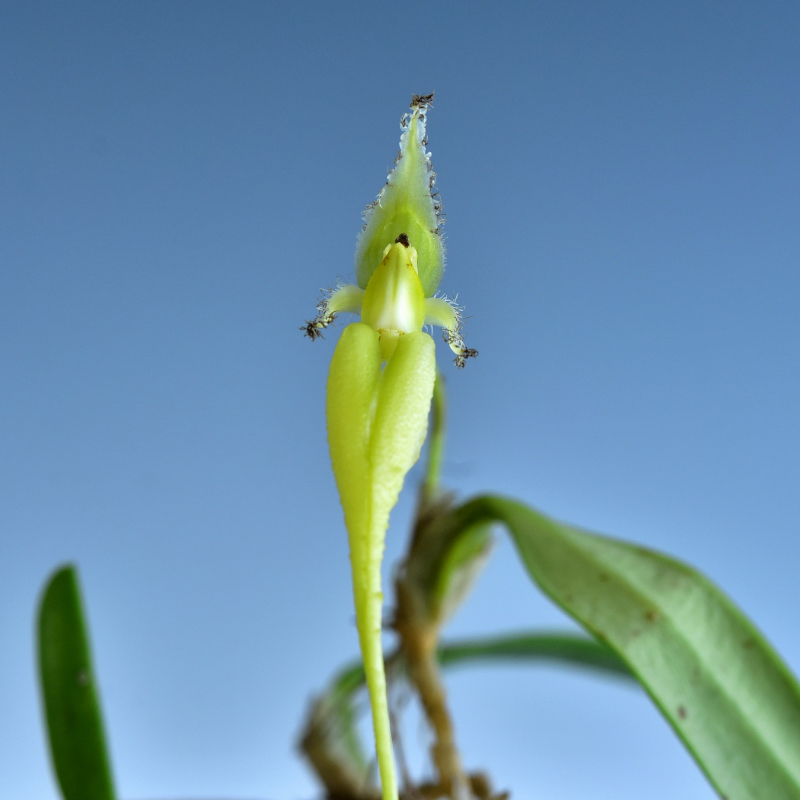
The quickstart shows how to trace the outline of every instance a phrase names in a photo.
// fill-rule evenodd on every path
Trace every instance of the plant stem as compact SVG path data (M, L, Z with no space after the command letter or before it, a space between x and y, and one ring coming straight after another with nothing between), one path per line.
M438 632L434 627L424 627L415 625L412 620L402 616L403 601L398 595L398 615L395 626L401 638L403 652L407 661L409 678L418 692L425 714L435 734L435 740L431 748L431 756L439 777L440 786L450 797L470 796L463 793L469 785L455 741L453 726L447 706L446 693L441 677L436 652Z
M431 425L428 447L428 455L425 478L423 484L423 494L426 499L432 499L438 491L440 477L443 460L446 435L447 407L446 389L442 374L437 370L433 393Z
M372 713L376 752L379 767L383 800L397 800L398 793L387 696L386 680L381 642L381 604L382 596L378 583L378 590L373 592L367 603L363 613L357 613L361 646Z

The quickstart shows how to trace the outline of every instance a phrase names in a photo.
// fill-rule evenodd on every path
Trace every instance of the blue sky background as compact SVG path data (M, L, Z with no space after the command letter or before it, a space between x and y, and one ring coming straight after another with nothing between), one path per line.
M216 797L302 800L317 790L292 748L307 701L356 650L344 529L326 451L322 394L336 334L313 344L299 334L322 288L349 277L361 210L378 192L397 149L400 117L413 93L437 92L428 135L446 212L449 261L442 288L468 307L468 340L481 356L457 373L440 344L451 400L451 432L444 478L462 493L501 490L571 522L663 549L700 567L738 601L798 672L797 614L800 603L800 377L800 149L800 11L796 3L560 3L3 3L0 14L0 797L35 800L56 798L45 754L34 676L32 614L46 574L65 559L79 563L118 783L122 798ZM466 764L485 767L518 797L710 800L714 794L643 693L614 682L551 667L496 667L452 673L448 684ZM459 635L571 624L529 584L508 541L500 539L491 565L449 631ZM387 562L401 552L413 497L406 492L392 519ZM413 717L406 734L413 764L422 765L426 739Z

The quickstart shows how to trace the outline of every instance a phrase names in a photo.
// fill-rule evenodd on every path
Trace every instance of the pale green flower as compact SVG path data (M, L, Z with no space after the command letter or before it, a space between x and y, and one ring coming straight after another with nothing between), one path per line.
M433 96L414 96L410 113L403 117L400 153L381 193L364 214L365 224L357 243L355 268L358 285L341 286L320 302L317 317L304 327L312 340L341 312L359 313L362 320L345 327L333 356L327 384L327 426L332 465L342 503L349 540L357 624L370 698L384 800L397 799L397 784L392 749L381 638L382 603L381 566L390 513L397 500L407 473L418 459L425 438L436 369L434 341L422 330L425 325L440 325L460 367L477 353L463 345L460 309L445 298L434 297L444 266L441 208L433 189L435 178L425 146L425 115Z
M307 335L315 340L339 313L349 312L362 315L362 321L378 330L386 359L395 346L386 340L421 329L426 325L442 327L445 340L456 355L455 364L460 367L477 352L466 347L461 333L463 321L460 307L446 298L434 296L442 277L445 259L441 228L444 222L429 153L426 152L426 113L432 102L431 96L414 96L410 112L403 117L399 154L383 188L376 199L364 212L364 226L358 238L355 259L355 269L358 285L342 285L325 295L317 306L318 316L304 327ZM412 269L401 270L401 263L410 264ZM407 250L404 256L400 244Z

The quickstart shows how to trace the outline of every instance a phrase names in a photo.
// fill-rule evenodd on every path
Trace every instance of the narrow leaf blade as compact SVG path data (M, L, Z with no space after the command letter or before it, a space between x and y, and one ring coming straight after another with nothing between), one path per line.
M532 662L551 661L561 664L590 669L624 678L633 679L632 674L622 659L606 646L584 635L568 633L520 633L483 639L452 641L442 645L438 651L439 662L445 668L466 662L508 662Z
M68 565L57 570L46 585L40 605L38 619L38 636L40 681L52 762L64 800L114 800L115 794L103 727L100 705L91 660L89 641L75 568Z

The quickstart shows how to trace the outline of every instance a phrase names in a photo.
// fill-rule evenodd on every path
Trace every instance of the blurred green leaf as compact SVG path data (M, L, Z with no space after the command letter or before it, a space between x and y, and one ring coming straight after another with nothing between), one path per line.
M456 529L451 525L452 496L442 493L433 500L426 500L419 505L411 544L406 558L398 570L396 581L397 598L396 623L412 624L419 629L441 627L456 610L468 593L491 552L492 540L491 523L478 522L467 529Z
M352 694L337 697L333 692L321 696L312 703L298 746L327 790L327 797L378 799L380 795L373 781L371 771L363 752L355 724L355 711ZM363 666L359 665L362 687L364 682Z
M507 525L530 576L548 596L618 654L642 684L725 800L800 800L800 688L792 674L756 628L716 586L692 568L660 553L560 524L519 503L495 496L480 496L452 512L453 530L470 530L475 524L496 521Z
M522 633L483 639L453 641L441 646L437 653L440 664L445 668L469 661L553 661L591 669L633 679L631 672L620 658L606 646L582 634L554 633Z
M492 547L491 524L476 524L459 536L445 552L434 573L434 581L429 601L432 613L439 625L444 624L455 612L469 593L476 579L488 560Z
M614 652L603 644L582 634L570 632L521 632L493 637L457 640L441 644L437 649L437 659L444 668L475 661L553 661L580 667L585 667L616 675L633 678L627 666ZM364 686L364 669L358 661L343 669L334 680L330 692L331 697L344 700Z
M57 570L48 581L40 603L38 619L38 635L40 680L52 762L64 800L114 800L115 794L103 728L101 712L91 660L87 627L84 617L75 567L67 565Z

